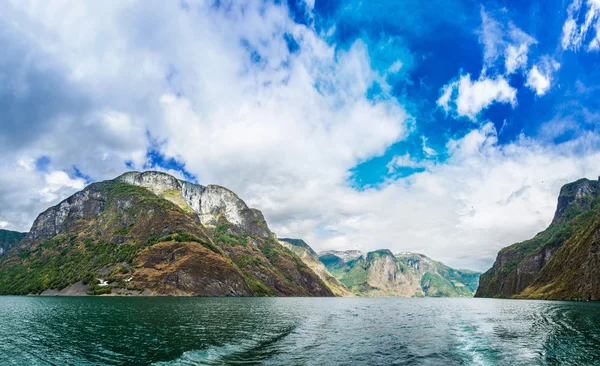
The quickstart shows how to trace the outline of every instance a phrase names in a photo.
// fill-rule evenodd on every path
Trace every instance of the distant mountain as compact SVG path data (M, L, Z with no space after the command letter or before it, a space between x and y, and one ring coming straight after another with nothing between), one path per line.
M478 286L479 273L474 271L453 269L440 262L431 259L421 254L411 253L401 253L394 255L390 250L378 250L373 252L363 253L356 251L328 251L319 253L319 258L331 274L355 294L361 296L438 297L472 297Z
M328 271L312 248L307 243L300 239L282 238L284 239L279 239L281 245L285 246L292 251L302 259L304 263L316 273L336 296L354 296L352 292L350 291L333 276Z
M592 180L581 179L562 187L553 220L547 229L539 233L533 238L502 249L499 253L493 267L481 276L477 297L489 297L582 300L600 300L600 182Z
M0 259L0 294L44 294L48 295L119 294L219 296L333 296L332 290L292 251L279 244L275 235L270 230L260 211L248 207L236 194L225 188L214 185L202 186L179 180L167 174L158 172L131 172L109 181L94 183L39 215L31 229L18 245Z
M19 232L0 229L0 256L2 256L15 246L25 237L26 233Z

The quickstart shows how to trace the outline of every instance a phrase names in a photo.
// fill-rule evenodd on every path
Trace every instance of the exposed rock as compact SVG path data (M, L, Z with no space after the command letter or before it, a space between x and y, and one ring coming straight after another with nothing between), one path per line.
M179 180L165 173L153 172L131 172L110 181L94 183L39 215L31 230L18 246L0 261L0 294L56 294L55 288L59 294L137 295L254 296L333 296L332 292L325 284L297 255L281 246L269 229L260 211L250 208L231 191L216 185L203 186ZM89 282L86 288L81 287L84 281Z
M599 182L582 179L561 187L554 219L548 228L529 240L504 248L500 251L492 268L482 275L476 297L501 297L573 299L586 298L598 298L599 294L593 289L594 279L583 280L587 273L594 273L595 257L586 255L586 250L593 251L594 240L582 241L595 230L594 225L598 212ZM583 267L587 270L575 276Z
M323 263L319 259L314 251L307 243L300 239L294 239L286 238L284 239L279 239L279 243L292 251L314 272L318 275L332 292L337 296L343 296L350 297L355 295L350 291L333 276L328 271Z
M199 215L202 224L213 227L217 225L219 215L224 215L228 222L241 227L252 235L258 235L266 238L275 236L270 231L261 212L255 209L251 209L233 192L220 186L214 185L203 186L179 180L165 173L150 171L144 173L134 172L126 173L116 179L130 184L144 187L149 189L159 196L169 199L169 195L164 194L173 191L179 192L191 209Z
M401 253L394 255L388 250L379 250L357 256L355 252L351 254L353 259L345 260L335 255L335 251L322 252L319 258L331 274L356 294L360 296L387 296L410 297L432 296L441 297L472 297L477 287L479 272L452 269L421 254L411 253ZM347 252L337 252L349 256Z
M318 253L319 257L323 256L327 254L330 254L340 258L346 261L352 260L362 256L364 253L358 250L347 250L343 251L337 250L331 250L327 251L323 251Z

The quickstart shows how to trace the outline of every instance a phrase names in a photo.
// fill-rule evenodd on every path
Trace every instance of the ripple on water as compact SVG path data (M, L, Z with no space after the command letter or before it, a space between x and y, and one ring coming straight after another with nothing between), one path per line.
M600 364L600 308L599 304L556 302L474 299L376 299L354 298L343 299L275 298L264 299L140 298L56 298L4 297L0 300L0 365L50 365L54 364L101 365L133 364L138 365L287 364L317 365L380 364L425 365L536 365L554 364L587 365Z

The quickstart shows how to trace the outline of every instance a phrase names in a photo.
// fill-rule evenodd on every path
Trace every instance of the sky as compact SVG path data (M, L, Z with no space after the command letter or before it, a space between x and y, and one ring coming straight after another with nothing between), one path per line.
M0 3L0 186L0 228L27 231L38 214L92 182L111 179L128 170L160 170L203 185L219 183L264 213L271 229L281 237L303 238L316 250L343 249L409 251L422 253L455 267L485 270L491 266L500 248L532 237L551 223L561 185L585 177L596 180L600 172L600 0L471 1L417 0L163 1L154 0L60 1L11 0Z

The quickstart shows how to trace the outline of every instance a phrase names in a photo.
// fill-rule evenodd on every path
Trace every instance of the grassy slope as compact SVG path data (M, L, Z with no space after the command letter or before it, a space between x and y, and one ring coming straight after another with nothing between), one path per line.
M295 254L278 244L275 240L253 237L241 232L223 219L216 229L206 229L200 224L196 215L175 199L168 200L161 198L144 188L113 181L93 183L87 189L101 193L106 200L103 212L97 217L89 217L71 222L67 231L48 240L38 241L29 248L16 248L11 255L0 260L0 294L22 294L39 293L48 288L63 288L79 280L92 283L101 269L120 263L130 264L133 271L137 269L145 276L135 276L135 281L124 285L123 280L131 275L128 271L114 271L109 275L122 286L135 287L151 283L157 275L143 265L151 254L147 251L162 243L183 243L178 248L206 261L220 262L223 269L232 276L240 275L255 296L286 295L314 295L331 296L330 292L317 277ZM189 248L190 245L201 246L203 252L213 252L211 256L203 255L197 250ZM160 270L164 265L156 261L154 269ZM172 260L187 261L189 255ZM230 278L219 278L220 282L227 282ZM319 292L319 286L325 288Z
M429 260L432 264L431 272L425 273L421 279L421 285L426 296L437 297L472 297L478 285L479 272L465 270L456 270L446 266L440 262ZM365 295L374 290L369 284L369 268L376 259L383 255L389 255L389 251L382 250L368 253L366 259L361 257L345 262L340 258L332 254L325 254L319 258L333 276L357 295ZM397 258L396 261L400 272L415 276L421 276L410 265L408 258ZM413 260L422 260L421 255L415 254Z
M477 292L477 297L502 297L516 295L500 291L503 283L513 283L517 274L517 268L520 263L548 248L559 248L570 238L586 226L590 220L595 214L599 201L598 197L594 195L574 200L577 189L583 181L589 182L593 191L598 189L598 182L583 179L564 186L558 200L565 199L573 200L566 208L559 220L555 221L545 230L539 233L533 238L504 248L499 252L497 261L493 268L481 275L479 288ZM502 257L502 264L497 263Z

